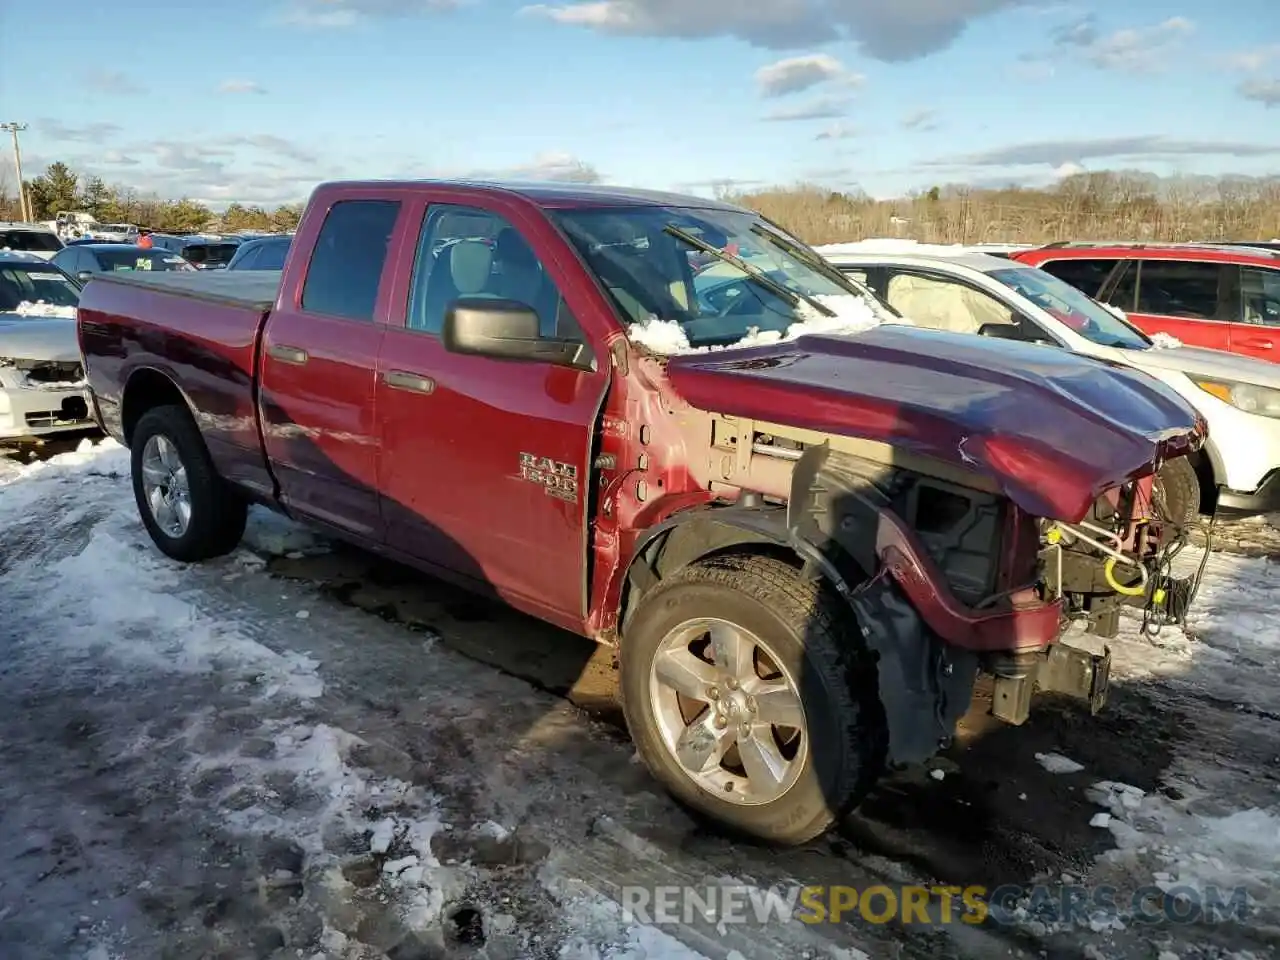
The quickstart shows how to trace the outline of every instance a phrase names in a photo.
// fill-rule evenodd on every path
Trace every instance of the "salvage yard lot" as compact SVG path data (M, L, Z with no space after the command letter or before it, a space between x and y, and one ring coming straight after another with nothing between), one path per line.
M243 550L221 562L186 568L164 561L146 538L130 496L127 454L109 440L26 467L0 460L0 565L4 658L0 678L0 894L0 958L372 957L757 958L1058 957L1258 960L1274 954L1280 911L1275 868L1280 859L1280 689L1280 577L1272 560L1276 531L1263 523L1235 524L1221 534L1188 632L1140 638L1133 620L1115 646L1112 702L1096 720L1071 705L1045 704L1018 730L984 722L980 701L942 761L887 778L840 834L783 854L731 843L694 826L641 768L615 718L608 658L585 642L350 550L333 547L274 515L254 512ZM1124 892L1152 885L1183 892L1243 888L1251 899L1246 917L1221 923L1152 924L1100 913L1063 924L1036 903L1022 904L1005 922L930 928L870 923L854 912L840 925L721 926L697 920L656 929L629 924L617 908L624 885L784 884L1110 885Z

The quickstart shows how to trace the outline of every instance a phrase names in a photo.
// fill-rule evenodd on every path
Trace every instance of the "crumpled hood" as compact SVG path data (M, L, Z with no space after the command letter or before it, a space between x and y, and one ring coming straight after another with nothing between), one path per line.
M1182 455L1202 445L1206 432L1205 420L1170 387L1141 372L1054 348L887 324L855 336L810 335L775 345L672 357L666 368L671 384L691 405L709 411L886 442L992 476L1011 500L1031 514L1070 522L1081 519L1104 490L1150 472L1156 459Z
M1233 381L1280 389L1280 364L1252 357L1242 356L1218 350L1186 346L1141 350L1117 350L1125 359L1140 367L1152 367L1164 370L1179 371L1195 376Z
M81 360L75 320L63 318L16 318L11 314L0 313L0 358L68 362Z

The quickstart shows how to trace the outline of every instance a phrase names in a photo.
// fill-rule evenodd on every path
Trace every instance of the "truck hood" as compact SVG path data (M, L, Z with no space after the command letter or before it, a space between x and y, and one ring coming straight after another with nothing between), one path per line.
M669 361L666 373L674 389L691 405L708 411L885 442L990 475L1014 503L1032 515L1072 522L1083 518L1097 498L1109 488L1150 473L1158 460L1187 454L1202 445L1207 431L1204 419L1170 387L1139 371L1054 348L897 325L885 325L854 336L812 335L773 345L676 356Z
M1139 367L1148 367L1171 371L1179 371L1190 375L1239 382L1280 389L1280 364L1256 358L1241 356L1218 350L1184 346L1141 350L1118 350L1125 360Z
M78 343L76 321L63 318L21 318L11 314L0 313L0 358L62 362L81 361L81 352Z

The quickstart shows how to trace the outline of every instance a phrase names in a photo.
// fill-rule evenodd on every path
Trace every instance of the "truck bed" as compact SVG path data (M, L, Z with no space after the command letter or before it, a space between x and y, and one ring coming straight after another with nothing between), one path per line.
M224 304L251 308L257 311L266 311L274 305L281 281L281 271L213 271L126 271L97 274L91 279L95 282L121 283L149 288L168 293Z

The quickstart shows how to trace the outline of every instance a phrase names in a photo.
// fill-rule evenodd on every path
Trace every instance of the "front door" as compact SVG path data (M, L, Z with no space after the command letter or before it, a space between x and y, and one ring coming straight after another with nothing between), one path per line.
M1174 337L1186 345L1226 351L1231 349L1231 317L1228 311L1233 283L1232 268L1224 263L1178 259L1145 259L1129 261L1111 284L1108 302L1130 313L1131 322L1149 335L1161 333Z
M260 403L265 447L280 487L280 500L291 512L317 519L360 537L381 542L383 531L377 483L378 440L375 374L385 327L377 313L390 242L401 206L399 201L351 198L334 201L320 226L301 290L269 316L263 336ZM295 242L297 250L305 249L309 238L300 235Z
M587 616L587 570L592 439L610 375L606 356L597 346L586 370L542 362L510 361L448 353L439 339L447 306L458 297L494 297L524 302L538 312L544 335L586 340L574 317L574 303L563 295L565 270L554 255L535 256L526 213L498 198L485 198L483 207L431 202L425 207L410 279L390 314L378 365L377 394L382 449L379 478L388 543L409 555L487 586L514 605L571 629L579 629Z

